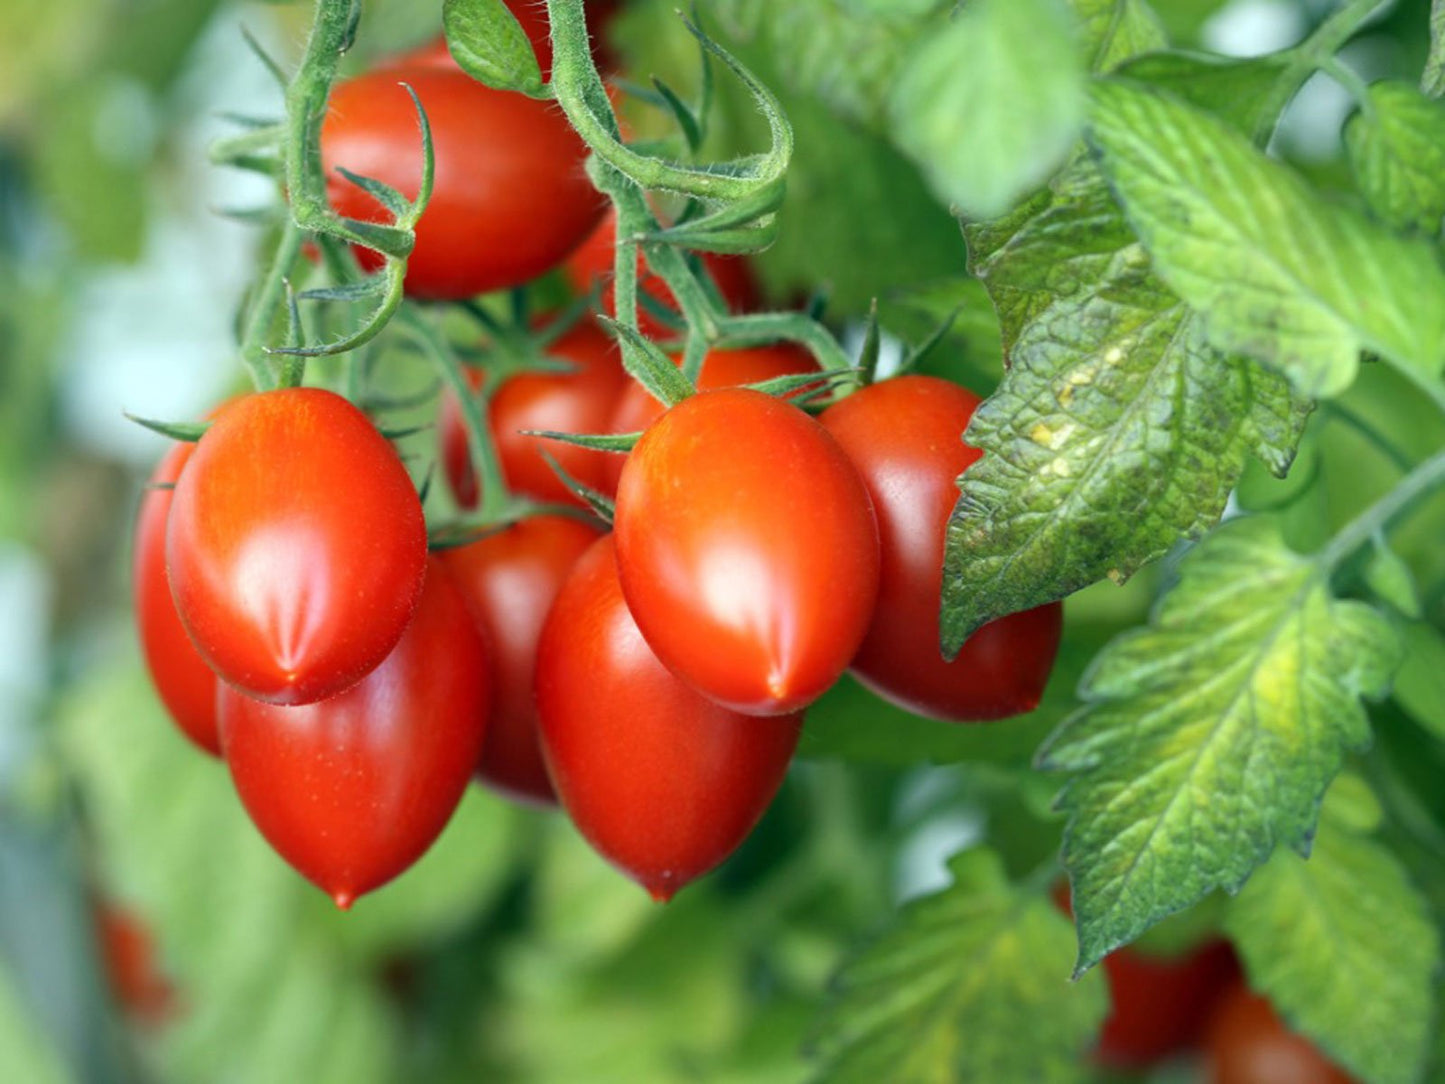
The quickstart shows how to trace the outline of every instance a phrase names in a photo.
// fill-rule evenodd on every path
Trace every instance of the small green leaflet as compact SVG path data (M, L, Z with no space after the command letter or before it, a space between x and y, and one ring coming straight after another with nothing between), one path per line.
M817 1041L820 1084L931 1084L958 1081L1071 1081L1085 1078L1083 1051L1093 1041L1107 1010L1107 996L1101 976L1092 974L1075 984L1067 979L1073 940L1068 921L1045 895L1009 886L999 856L984 848L956 855L950 864L955 882L947 889L904 906L896 926L843 968Z
M1440 940L1425 901L1389 848L1368 835L1371 794L1357 779L1343 775L1331 789L1321 817L1320 829L1309 859L1282 850L1258 871L1228 907L1224 926L1245 960L1252 988L1267 996L1285 1018L1343 1066L1370 1084L1408 1084L1421 1078L1435 1015L1433 978L1440 961ZM1359 788L1361 796L1337 799L1336 790ZM1346 799L1359 808L1336 812Z
M443 23L450 51L460 67L475 79L497 89L518 91L533 97L541 97L546 93L539 65L531 44L516 17L502 0L445 0L443 7Z
M925 36L901 70L889 103L890 132L896 144L919 165L935 194L970 218L999 216L1061 166L1081 131L1086 106L1085 75L1070 15L1058 0L972 0L941 31Z
M1353 116L1345 128L1345 147L1361 190L1372 210L1386 223L1398 229L1414 229L1431 236L1438 233L1445 210L1445 103L1434 101L1409 84L1398 82L1379 82L1369 88L1368 106Z
M1145 0L1069 0L1080 26L1080 37L1085 47L1089 70L1099 73L1111 71L1130 58L1165 48L1168 43L1167 34L1157 15Z
M1427 375L1438 373L1445 358L1445 273L1428 243L1397 237L1350 209L1327 203L1287 167L1271 160L1223 122L1158 91L1119 81L1096 82L1088 137L1131 224L1148 251L1160 276L1198 313L1209 342L1221 349L1243 352L1284 372L1303 395L1336 396L1353 382L1362 348Z
M1279 844L1308 852L1321 797L1347 752L1366 745L1370 730L1359 697L1383 695L1401 650L1391 622L1363 603L1333 599L1320 565L1287 549L1273 519L1258 515L1232 521L1214 532L1183 560L1178 583L1163 596L1149 627L1125 633L1104 650L1080 690L1088 705L1065 723L1040 752L1040 767L1074 773L1057 802L1067 814L1063 856L1071 875L1082 968L1218 887L1234 892Z
M1433 0L1430 19L1430 49L1422 76L1421 87L1423 92L1433 98L1438 98L1445 94L1445 0Z

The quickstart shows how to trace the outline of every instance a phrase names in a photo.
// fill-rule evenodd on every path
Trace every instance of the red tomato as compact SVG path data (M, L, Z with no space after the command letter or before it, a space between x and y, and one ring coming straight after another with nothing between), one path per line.
M1127 948L1115 951L1102 961L1111 993L1112 1008L1100 1035L1098 1056L1101 1063L1121 1068L1147 1068L1173 1054L1196 1046L1203 1034L1210 1010L1230 983L1238 979L1240 969L1230 944L1216 939L1201 945L1187 955L1171 958L1152 956Z
M595 528L563 516L531 516L468 545L442 552L441 559L452 573L491 649L494 688L493 707L478 772L480 778L508 795L548 804L556 801L540 750L533 690L538 638L553 600L578 558L600 534Z
M552 60L549 20L544 0L504 0L531 43L545 82L549 79ZM617 0L595 0L586 4L587 22L593 36L593 53L600 67L605 70L615 65L605 43L598 35L603 34L617 7ZM438 37L428 44L396 58L395 64L418 65L439 65L454 68L458 67L451 55L444 37Z
M818 370L817 362L807 350L793 343L778 343L764 346L729 350L713 349L706 355L697 383L698 390L705 391L751 384L774 378ZM662 415L663 407L639 382L629 381L624 389L611 418L608 431L615 433L642 432ZM615 492L626 457L611 455L607 461L608 475L608 492ZM680 365L680 359L675 357L673 362Z
M175 988L162 969L157 947L149 929L135 914L113 903L97 899L92 908L103 970L113 996L123 1011L143 1026L158 1027L176 1015L178 1001Z
M402 635L420 594L426 558L426 531L417 492L391 445L356 407L328 390L301 388L250 395L224 407L197 446L173 494L166 547L170 584L178 612L199 653L224 680L255 697L283 704L301 704L330 696L354 684L385 658Z
M1351 1084L1353 1078L1326 1058L1310 1041L1288 1029L1267 1000L1252 993L1241 981L1223 996L1210 1020L1206 1045L1209 1084Z
M587 550L564 585L543 628L537 655L536 696L544 750L559 797L578 829L601 854L663 902L683 886L720 864L752 830L780 786L800 735L802 713L764 719L741 716L702 697L671 675L649 648L631 617L619 587L613 536L605 536Z
M215 708L218 679L194 646L177 613L166 574L165 545L167 518L172 501L172 490L150 488L143 494L137 518L132 561L134 608L138 633L148 670L160 698L183 734L199 747L214 756L221 755ZM151 486L176 482L195 447L191 443L177 443L162 459L149 479Z
M400 83L410 84L426 110L433 135L435 175L432 199L417 226L416 243L407 265L406 292L419 298L454 299L523 284L556 266L593 229L605 206L582 170L587 151L557 107L514 93L490 89L459 71L423 66L376 70L340 84L333 90L322 130L321 149L331 203L339 214L366 221L389 222L392 216L379 202L336 172L337 165L387 183L412 199L418 193L423 161L415 107ZM374 268L382 262L376 252L358 251L362 264Z
M868 625L877 595L879 558L877 530L867 491L844 452L820 425L797 407L754 390L725 389L695 394L665 413L643 436L628 457L619 486L615 518L619 572L627 603L650 646L674 674L718 703L749 714L780 714L802 708L824 692L849 664Z
M607 432L613 409L628 382L615 342L594 323L585 320L575 325L548 347L547 353L576 367L570 372L524 372L507 378L491 397L488 415L504 477L514 493L581 506L543 458L544 449L575 479L595 489L606 489L610 460L622 457L523 434L527 430L591 433ZM480 496L460 407L450 392L442 398L439 426L442 464L460 507L475 508ZM470 375L474 387L481 387L481 373Z
M954 721L991 720L1032 710L1039 701L1057 652L1062 624L1062 605L1053 603L995 620L972 634L952 663L943 660L939 647L939 619L946 526L958 496L956 478L982 454L962 442L961 436L980 399L961 387L934 377L910 375L884 381L853 393L824 412L819 420L844 448L867 485L877 515L882 557L878 605L851 670L883 698L919 714Z
M578 294L585 294L599 282L605 282L601 300L603 312L615 314L614 296L611 281L615 268L616 210L610 207L599 225L563 264L563 272L569 284ZM760 304L759 289L746 257L703 252L700 259L712 277L731 312L743 313L755 310ZM638 255L639 293L670 309L676 309L675 298L661 277L648 270L639 251ZM657 320L639 303L639 329L648 338L664 338L678 334Z
M414 618L388 658L356 686L330 699L299 707L282 707L253 700L224 685L218 702L225 756L242 803L261 832L284 859L347 910L357 897L390 881L418 860L443 830L461 798L483 745L491 689L487 651L459 589L439 560L427 562L424 590Z

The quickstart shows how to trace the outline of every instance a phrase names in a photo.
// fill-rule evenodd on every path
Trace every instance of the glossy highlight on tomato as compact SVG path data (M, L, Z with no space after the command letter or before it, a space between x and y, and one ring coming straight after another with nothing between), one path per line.
M698 390L705 391L752 384L784 376L817 371L819 366L810 352L793 343L777 343L755 347L711 350L705 355L696 384ZM621 394L607 430L614 433L642 432L664 413L663 405L652 397L639 382L629 381ZM613 455L607 460L609 493L615 493L625 460L622 456ZM674 364L680 364L680 358L673 357Z
M427 564L424 590L413 620L389 657L357 685L330 699L294 708L266 704L223 686L219 700L223 748L240 799L261 833L287 862L326 892L344 910L361 895L390 881L417 861L443 830L462 796L483 746L491 693L487 650L459 589L441 563L434 558Z
M622 457L526 434L530 431L605 433L618 400L629 383L615 342L591 320L584 320L571 327L547 347L546 354L572 366L571 372L539 371L517 373L503 381L488 401L488 417L505 481L514 493L581 507L584 503L572 494L544 458L544 451L576 480L594 489L605 489L612 460ZM450 393L444 396L438 425L444 471L459 505L467 510L476 507L481 496L459 403ZM474 388L481 385L481 373L471 373Z
M841 447L808 414L781 400L746 388L696 393L668 411L644 434L628 457L619 484L615 522L619 572L626 601L650 646L673 673L716 702L747 714L778 714L799 710L827 690L851 661L871 618L877 594L879 556L877 531L867 490Z
M867 485L878 520L882 560L877 610L850 669L873 692L914 713L949 721L989 721L1032 710L1038 704L1059 648L1063 606L1053 603L991 621L968 638L954 661L944 661L939 648L939 620L946 527L958 497L956 478L983 454L962 442L961 436L980 400L968 390L934 376L906 375L861 388L826 410L819 420L844 448Z
M615 315L614 289L611 280L615 272L616 212L610 207L599 225L563 264L563 272L569 285L579 294L585 294L602 283L601 307L606 314ZM760 293L757 282L746 257L702 252L699 257L727 307L732 313L748 313L760 306ZM648 269L640 250L637 255L639 296L638 325L643 335L655 339L678 336L679 332L658 320L640 300L644 295L657 305L672 311L677 309L676 300L664 280Z
M800 735L802 713L760 719L740 715L703 698L670 674L647 645L630 614L619 585L613 535L598 540L581 558L558 596L542 632L537 655L536 696L544 750L560 800L581 833L605 857L662 902L671 898L680 888L720 864L751 831L780 787Z
M440 556L466 600L489 645L494 683L493 708L477 772L480 779L508 796L549 805L556 800L541 751L533 690L539 635L551 605L576 562L601 533L593 526L562 515L529 516L467 545L444 551Z
M591 231L606 206L583 172L586 149L557 107L520 94L490 89L459 71L435 65L378 69L335 86L320 137L330 203L339 214L364 221L391 222L391 215L377 200L335 171L338 166L391 185L412 200L419 190L423 161L416 108L401 83L411 85L426 111L433 136L435 170L432 197L416 228L416 242L406 270L406 290L412 297L448 300L525 284L560 263ZM357 256L368 269L380 266L380 255L360 249Z
M132 560L132 587L137 631L149 675L165 707L183 734L195 745L213 756L221 755L216 716L217 676L195 648L176 610L166 572L165 547L167 520L172 501L172 490L158 487L175 484L195 448L192 443L178 443L167 452L151 475L137 515Z
M249 395L223 408L196 447L173 493L166 542L168 576L177 611L200 655L223 680L257 698L281 704L302 704L333 695L356 683L387 656L402 635L420 595L426 557L427 533L417 492L393 448L364 414L342 397L321 389L297 388Z
M1255 994L1241 981L1224 995L1210 1019L1206 1044L1206 1078L1209 1084L1351 1084L1354 1078L1330 1061L1307 1039L1289 1029L1266 999Z

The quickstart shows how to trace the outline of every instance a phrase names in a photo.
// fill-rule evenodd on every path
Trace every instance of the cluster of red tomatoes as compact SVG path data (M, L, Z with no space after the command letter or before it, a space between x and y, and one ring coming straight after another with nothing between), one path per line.
M357 406L323 388L288 388L241 397L217 409L202 440L176 447L158 467L138 521L135 567L138 619L147 658L161 695L186 734L227 763L244 806L273 847L343 907L407 869L442 831L473 774L524 800L561 803L595 847L662 900L724 859L750 831L779 787L797 743L805 709L850 668L881 696L941 720L992 720L1033 708L1048 676L1061 630L1057 603L982 628L951 663L940 657L938 619L945 526L957 494L955 479L978 455L960 440L978 399L941 379L907 375L852 392L814 418L793 403L738 386L817 367L794 345L714 351L703 360L698 393L665 411L625 375L615 343L588 318L563 331L550 348L569 370L516 373L486 395L490 426L508 488L541 501L576 502L525 430L644 433L627 457L549 442L572 477L617 499L614 530L579 515L540 514L492 527L468 544L431 554L420 496L393 446ZM420 173L414 109L400 82L415 88L433 129L437 181L407 266L407 293L421 299L452 299L524 284L559 265L585 291L611 268L615 230L581 170L585 149L554 107L480 85L431 48L336 87L322 133L325 160L413 195ZM475 506L479 490L456 400L443 404L440 455L460 506ZM722 296L739 309L757 300L743 262L709 257ZM369 195L333 168L335 207L354 217L385 217ZM530 5L518 7L546 70L545 33ZM665 307L666 285L644 276L641 287Z

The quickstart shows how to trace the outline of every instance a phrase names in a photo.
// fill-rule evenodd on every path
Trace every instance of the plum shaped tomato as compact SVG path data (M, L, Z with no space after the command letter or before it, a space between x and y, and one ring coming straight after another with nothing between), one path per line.
M91 909L103 971L112 995L125 1014L144 1027L157 1028L176 1018L180 1009L180 1000L175 987L164 969L161 954L150 929L137 914L109 900L95 899Z
M949 721L988 721L1031 710L1038 704L1056 655L1061 632L1062 606L1056 602L994 620L973 633L952 663L944 660L939 649L939 618L946 526L958 496L956 477L982 455L960 439L979 400L973 393L942 379L909 374L860 389L826 410L819 419L845 450L869 489L878 522L882 558L878 605L851 669L865 685L886 699L916 713Z
M551 804L556 801L540 750L533 690L538 640L544 620L557 594L578 558L600 534L595 528L565 516L541 515L528 517L465 546L443 551L439 557L452 573L488 643L493 663L493 705L477 774L485 782L512 797Z
M606 858L661 901L722 862L751 831L778 790L797 744L802 722L801 712L768 719L742 716L704 698L675 678L651 651L634 622L620 590L613 535L598 540L580 559L558 596L544 626L537 655L536 696L544 753L561 802L583 836Z
M573 326L547 347L546 353L574 367L570 372L520 372L504 380L489 398L488 417L505 481L513 491L542 500L583 506L555 474L543 456L544 449L575 479L595 489L605 489L613 455L526 434L527 430L590 433L605 433L617 402L629 382L615 342L594 323L587 319ZM480 493L460 408L453 394L444 395L439 420L439 437L443 467L459 506L469 509L477 505ZM481 375L474 371L470 376L474 387L480 387Z
M603 284L601 300L603 312L615 314L614 294L611 280L615 269L616 211L610 207L599 225L563 264L563 273L569 285L579 294L586 294L599 283ZM746 313L756 309L760 302L758 286L746 257L702 252L700 259L712 278L729 310L735 313ZM639 291L657 305L672 310L676 310L676 300L661 277L647 269L640 250L637 255ZM648 338L663 338L679 334L651 314L639 298L638 315L639 330Z
M134 606L138 634L150 676L165 707L184 735L204 751L219 757L221 751L216 718L217 676L194 646L176 610L166 573L165 546L167 519L172 501L171 489L149 488L142 496L135 529L132 571ZM194 444L180 443L171 448L153 471L148 484L152 487L175 484L194 449Z
M1102 961L1109 984L1112 1008L1099 1037L1098 1058L1103 1064L1126 1069L1141 1069L1155 1065L1170 1055L1194 1046L1203 1034L1209 1011L1240 971L1232 947L1225 941L1214 939L1179 957L1152 956L1127 947L1114 951Z
M390 222L392 217L382 204L336 171L336 166L382 181L414 199L419 189L423 160L415 105L400 83L410 84L426 111L433 135L435 170L432 197L418 224L406 274L407 293L423 299L459 299L483 292L522 285L560 263L590 233L605 206L582 170L587 150L557 107L519 94L491 89L458 71L434 65L375 70L342 83L333 90L321 133L321 150L331 204L340 215L367 221ZM357 255L368 269L381 265L379 254L361 249Z
M619 484L615 521L619 574L626 601L650 647L675 675L720 704L751 715L779 714L803 708L828 688L849 664L867 627L877 595L879 556L877 529L867 491L845 453L815 420L782 400L746 388L699 392L669 410L645 432L627 458Z
M199 653L224 681L261 700L298 705L330 696L357 682L385 658L400 638L420 596L428 546L419 495L394 450L365 415L345 399L322 389L296 388L249 395L223 408L198 444L172 495L166 548L169 583L179 614Z
M778 343L756 347L737 349L712 349L706 355L696 383L700 392L755 383L774 378L818 370L817 362L807 350L792 343ZM610 420L608 431L615 433L642 432L663 414L664 407L638 382L628 380ZM625 460L622 456L612 455L607 459L608 480L607 491L614 494Z
M1208 1084L1351 1084L1353 1078L1325 1057L1309 1040L1288 1029L1267 1000L1251 992L1242 981L1223 995L1210 1018L1206 1040L1206 1063Z
M218 699L223 748L240 799L261 833L287 862L326 892L344 910L361 895L390 881L419 859L445 827L462 796L483 745L491 692L487 650L460 591L438 559L427 562L424 589L411 624L387 659L350 690L317 703L292 708L263 703L223 685Z

